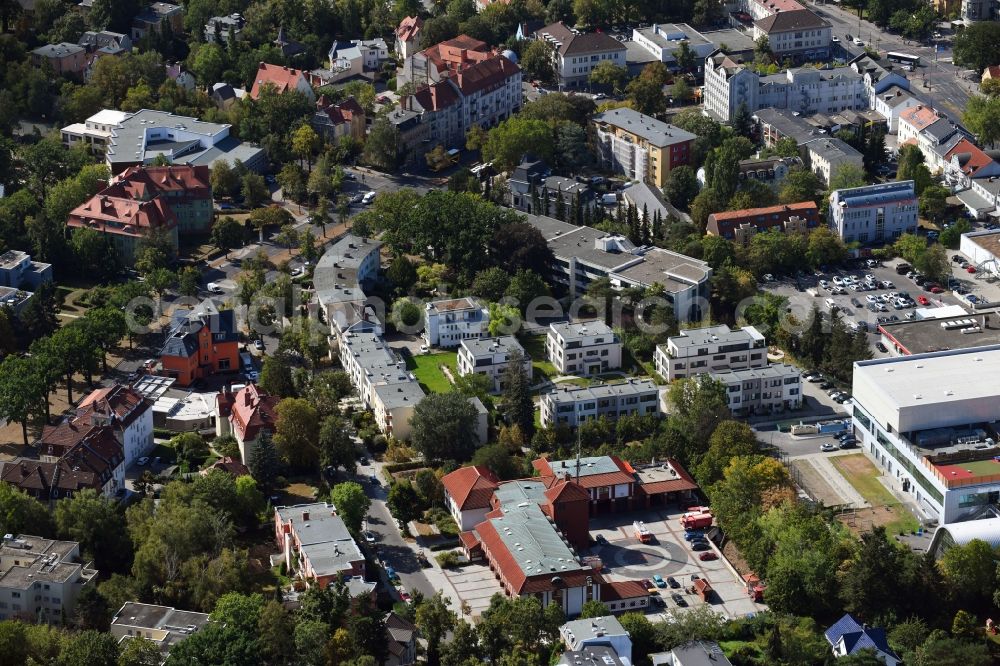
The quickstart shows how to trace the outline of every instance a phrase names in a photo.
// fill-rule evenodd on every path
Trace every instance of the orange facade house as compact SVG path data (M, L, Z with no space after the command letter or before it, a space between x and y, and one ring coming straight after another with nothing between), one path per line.
M161 351L160 358L163 374L175 378L177 386L186 387L214 373L236 371L239 367L239 343L234 310L219 311L211 300L205 300L197 309L175 313L171 331Z

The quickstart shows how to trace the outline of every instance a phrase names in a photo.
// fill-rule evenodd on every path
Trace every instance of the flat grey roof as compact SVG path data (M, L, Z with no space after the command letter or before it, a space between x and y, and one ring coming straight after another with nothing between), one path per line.
M146 143L146 131L159 128L178 129L208 138L228 130L231 126L227 124L219 124L202 121L196 118L181 116L159 110L143 109L123 118L112 131L112 136L107 150L108 158L111 162L131 162L143 159ZM140 149L140 156L136 156L137 148Z
M558 322L550 324L550 330L562 337L564 341L569 342L592 336L615 336L614 330L600 319L581 322Z
M352 538L333 542L327 542L302 545L301 550L308 558L317 576L328 575L352 569L352 563L365 559L359 548Z
M644 139L654 146L663 147L695 139L697 136L684 130L640 113L632 109L624 107L603 112L593 117L593 121L597 123L606 123L619 127Z
M990 346L856 362L854 366L855 386L860 377L864 377L873 385L878 386L884 402L896 410L911 407L956 403L1000 394L1000 347Z
M799 376L799 370L794 366L781 363L777 363L759 368L752 368L740 370L733 370L709 373L712 378L723 382L752 380L757 379L766 379L784 377L791 375Z
M1000 315L995 309L984 312L978 312L974 315L965 315L940 319L927 319L889 323L880 325L880 329L884 335L904 349L908 355L1000 344ZM975 334L962 333L971 326L979 326L981 330Z
M172 607L134 602L130 601L125 603L112 620L112 625L122 625L154 629L175 629L186 628L192 625L200 629L209 621L209 614L191 611L178 610Z
M33 50L32 53L39 56L49 58L60 58L86 51L84 47L67 42L63 42L56 44L49 44L41 46Z
M313 285L319 302L324 305L365 300L365 296L358 281L358 271L364 260L374 252L378 252L381 247L381 241L348 233L328 249L318 261L313 273Z
M610 647L602 645L593 646L587 646L580 650L567 650L560 656L557 666L625 666L615 651Z
M640 34L662 48L668 48L679 49L681 41L688 41L690 46L707 44L710 42L688 24L663 23L636 30Z
M624 382L612 384L601 384L585 387L561 388L547 392L542 395L556 403L576 402L586 400L633 395L659 390L656 384L650 380L630 380Z
M629 635L617 618L611 615L598 617L568 621L560 627L560 634L569 641L569 647L575 649L584 641L603 637Z
M414 406L420 402L426 395L418 382L410 380L406 381L377 385L373 389L387 409L408 406Z
M516 350L521 352L527 358L524 348L519 342L516 337L507 335L494 338L475 338L462 340L461 346L466 348L474 356L489 355L499 352L507 352L508 354Z
M523 479L500 484L498 488L494 491L494 495L503 511L508 512L525 502L540 504L547 501L545 494L547 489L542 481L534 479Z
M595 456L581 457L579 461L581 477L593 475L613 473L622 471L611 457L606 456ZM547 461L555 476L562 478L565 473L569 473L575 476L578 461L574 458L555 461Z
M740 342L764 341L764 337L754 326L748 326L734 330L723 324L721 325L695 329L682 330L679 335L670 337L668 342L678 348L689 348L715 344L723 345Z
M275 507L283 523L292 520L294 530L303 545L348 540L353 540L343 520L334 513L335 509L334 505L323 502L296 505ZM304 512L309 514L307 519L303 517Z

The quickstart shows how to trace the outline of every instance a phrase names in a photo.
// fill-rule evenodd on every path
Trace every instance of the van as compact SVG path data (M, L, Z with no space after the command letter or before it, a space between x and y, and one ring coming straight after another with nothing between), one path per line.
M370 205L376 196L376 191L368 191L363 197L361 201L362 205Z
M207 286L207 291L214 294L220 294L224 293L223 289L216 283L210 281Z
M618 202L618 198L616 193L608 193L601 196L601 201L602 205L616 205Z

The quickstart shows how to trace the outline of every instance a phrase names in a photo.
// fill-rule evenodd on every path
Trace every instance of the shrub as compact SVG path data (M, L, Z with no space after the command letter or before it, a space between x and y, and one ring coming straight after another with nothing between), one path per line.
M459 556L457 552L453 551L448 551L437 554L435 558L440 566L444 569L455 568L459 566Z

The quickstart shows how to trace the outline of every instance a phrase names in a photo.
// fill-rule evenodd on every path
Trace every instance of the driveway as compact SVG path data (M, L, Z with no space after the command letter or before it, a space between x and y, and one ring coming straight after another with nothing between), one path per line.
M683 537L685 533L678 520L683 511L673 505L659 510L607 515L591 518L591 532L593 536L601 535L607 540L607 544L597 544L590 549L590 553L600 556L604 564L604 578L609 581L651 579L654 574L675 578L681 587L677 589L666 588L659 592L668 609L691 608L706 604L697 595L688 591L695 576L708 580L716 594L707 604L731 619L764 610L765 606L753 602L747 595L742 582L721 558L711 561L701 561ZM631 523L636 520L642 520L655 539L643 545L633 536ZM681 607L670 598L673 593L680 594L686 605ZM708 552L719 554L714 544Z
M472 617L478 617L488 606L493 595L498 593L503 594L503 589L488 566L481 564L471 564L459 569L445 571L444 574L454 588L459 598L459 608L452 608L461 615L461 603L465 602L469 607Z

